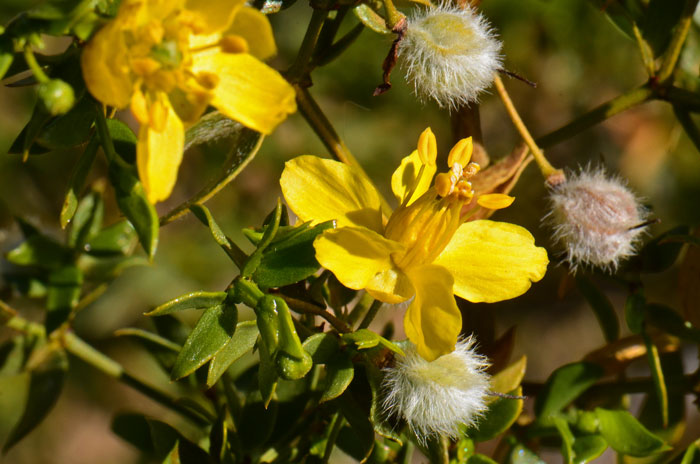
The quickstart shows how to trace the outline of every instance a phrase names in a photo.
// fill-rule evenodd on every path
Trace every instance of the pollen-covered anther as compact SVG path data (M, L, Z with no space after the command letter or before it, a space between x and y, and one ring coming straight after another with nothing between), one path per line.
M477 174L480 170L480 166L478 163L474 162L470 162L463 171L463 177L468 178L470 178Z
M206 89L211 90L215 88L218 84L220 79L216 74L209 72L199 72L195 77L197 83Z
M437 153L436 137L432 131L428 126L421 134L418 141L417 150L422 163L426 165L434 166L436 161Z
M131 64L131 68L136 75L142 76L146 76L151 74L161 68L161 64L156 60L152 58L148 57L138 58L132 60Z
M473 188L471 182L462 179L456 185L455 189L460 199L464 201L469 201L473 198L474 194Z

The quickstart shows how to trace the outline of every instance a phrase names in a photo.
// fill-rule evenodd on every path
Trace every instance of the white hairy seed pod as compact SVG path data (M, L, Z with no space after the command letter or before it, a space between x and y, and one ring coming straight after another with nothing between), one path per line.
M443 3L436 7L419 10L408 20L403 40L399 43L398 54L402 61L409 81L414 85L416 95L422 100L432 98L442 107L452 109L476 101L480 93L491 85L494 75L501 67L501 43L497 38L486 20L478 13L468 6L463 9Z
M383 391L385 395L383 405L385 415L390 416L394 414L404 419L420 441L425 442L430 437L435 436L458 437L461 424L472 426L487 408L485 399L489 391L489 376L484 372L488 365L487 359L474 351L474 341L471 337L458 342L454 351L429 362L420 356L412 343L404 350L407 356L397 356L395 365L384 370Z
M635 253L635 245L645 229L643 224L647 214L637 198L627 187L621 178L608 176L602 168L594 169L588 168L570 176L567 180L553 187L549 194L551 210L544 219L553 225L553 237L565 247L566 259L575 273L578 264L595 266L607 270L615 270L621 261Z

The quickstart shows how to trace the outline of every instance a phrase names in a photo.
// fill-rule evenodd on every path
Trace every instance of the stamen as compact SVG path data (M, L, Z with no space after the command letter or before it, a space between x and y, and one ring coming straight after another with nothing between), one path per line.
M249 47L247 41L241 37L236 35L230 35L224 37L220 40L219 44L221 48L224 53L246 53L249 51Z
M459 163L461 166L465 166L470 160L472 155L473 148L472 137L468 137L463 139L462 139L454 145L448 156L448 165L452 167L455 163Z
M420 136L418 141L417 150L422 163L425 165L435 165L437 153L436 139L431 129L427 128Z

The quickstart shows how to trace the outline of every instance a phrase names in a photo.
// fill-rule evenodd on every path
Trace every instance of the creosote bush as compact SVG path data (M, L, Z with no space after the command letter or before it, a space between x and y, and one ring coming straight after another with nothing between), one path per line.
M565 463L590 462L611 448L619 462L692 463L700 454L697 425L700 376L689 356L700 342L700 258L695 195L700 184L698 77L700 27L695 23L697 1L579 0L549 13L540 1L333 1L49 0L0 6L0 118L0 246L0 440L8 462L59 462L302 463L540 463L557 453ZM584 111L581 96L603 81L612 99ZM675 155L664 165L651 141L661 127L676 127L663 146ZM86 407L108 423L101 431L82 419ZM672 108L663 113L642 113L651 100ZM625 130L635 134L629 146L613 145ZM107 433L119 439L113 450L101 447ZM563 114L572 119L546 134ZM27 109L11 99L28 96Z

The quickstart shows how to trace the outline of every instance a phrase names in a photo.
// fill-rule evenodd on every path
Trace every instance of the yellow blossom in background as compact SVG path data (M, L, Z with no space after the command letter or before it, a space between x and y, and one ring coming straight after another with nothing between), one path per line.
M268 134L296 108L294 90L279 73L262 62L277 52L269 22L262 13L244 5L244 0L123 0L116 18L101 29L84 48L82 58L82 70L89 92L104 104L119 108L130 106L132 113L141 125L138 136L137 165L140 178L152 203L166 199L174 186L184 147L184 130L187 125L196 122L210 103L227 116L263 134Z
M406 334L422 357L431 361L454 350L461 328L461 316L453 294L474 302L495 302L519 296L544 276L548 262L546 251L534 245L534 238L527 230L517 225L486 220L469 221L462 208L475 196L468 179L480 169L476 163L470 163L472 148L471 138L460 140L448 155L449 171L435 175L437 151L435 137L429 128L420 137L417 150L404 158L392 177L392 189L400 204L388 219L383 218L380 208L380 197L374 186L352 168L339 162L306 155L287 161L280 181L285 200L301 220L317 222L336 219L338 228L325 232L314 241L318 263L334 273L340 282L352 289L366 289L374 298L387 303L410 301L404 320ZM477 202L482 208L499 209L510 205L514 198L501 194L477 196Z

